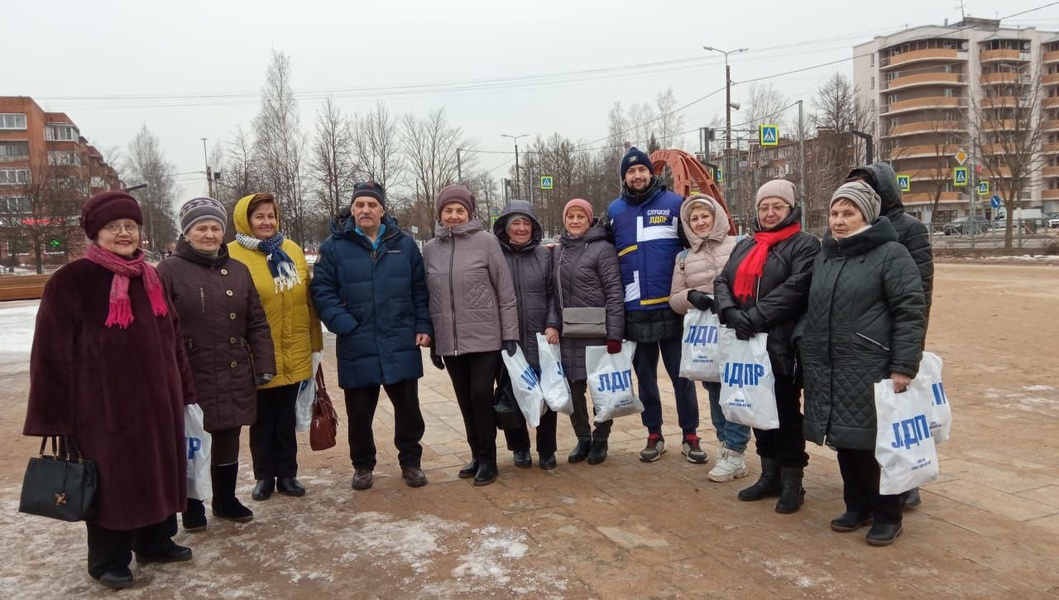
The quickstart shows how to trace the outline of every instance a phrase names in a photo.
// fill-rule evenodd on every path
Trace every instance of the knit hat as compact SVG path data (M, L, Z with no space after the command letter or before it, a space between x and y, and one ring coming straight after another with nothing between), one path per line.
M385 197L385 191L381 185L373 181L368 181L355 184L353 191L352 199L350 204L359 197L365 196L374 198L385 208L386 204Z
M649 156L635 147L631 147L627 152L622 159L620 167L620 176L623 181L627 171L632 165L645 165L653 176L655 173L653 164Z
M580 208L587 214L590 224L594 219L594 212L590 203L584 199L574 198L569 201L564 207L563 212L563 220L565 224L567 215L571 208Z
M881 206L881 198L870 185L862 181L854 181L842 185L835 191L830 200L829 207L833 207L836 202L842 199L848 200L854 204L864 216L866 223L871 224L879 217Z
M179 212L180 225L182 233L186 236L196 223L206 220L215 220L220 223L222 231L226 228L227 216L226 210L220 202L208 197L200 197L188 201L181 208Z
M796 188L794 183L785 179L773 179L762 185L758 190L756 195L755 208L764 200L768 198L778 198L784 201L793 209L796 204Z
M476 212L474 208L476 203L474 196L467 188L459 185L449 185L441 190L435 201L435 207L437 215L440 216L442 209L448 204L455 202L463 206L471 216Z
M116 220L125 218L134 220L141 227L143 223L143 215L139 203L134 197L123 191L117 190L96 193L83 204L80 224L89 239L95 240L99 232L106 224Z

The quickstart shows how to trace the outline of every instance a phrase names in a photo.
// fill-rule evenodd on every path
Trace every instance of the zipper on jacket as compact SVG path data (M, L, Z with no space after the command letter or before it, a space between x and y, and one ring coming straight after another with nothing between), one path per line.
M879 342L859 332L855 334L862 339L890 353L890 348Z
M455 305L455 299L453 275L455 248L455 236L452 236L452 248L450 254L449 284L450 292L450 305L452 320L454 355L458 355L458 343L457 320Z
M521 252L514 252L514 262L513 277L517 300L517 306L522 308L517 311L519 326L520 340L526 338L526 330L523 315L526 305L523 296L521 276L521 271L520 258Z
M200 287L200 296L201 310L201 314L206 315L205 296L204 288Z

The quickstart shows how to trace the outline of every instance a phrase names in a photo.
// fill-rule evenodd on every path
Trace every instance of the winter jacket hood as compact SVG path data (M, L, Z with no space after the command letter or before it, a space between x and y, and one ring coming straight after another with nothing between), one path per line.
M681 217L690 247L677 256L673 274L669 303L671 308L678 314L685 314L692 306L688 299L688 293L693 289L714 296L714 280L724 267L736 244L738 238L728 235L728 216L719 203L711 198L700 196L698 201L694 196L682 206ZM693 232L690 225L691 212L697 206L701 206L701 201L713 205L715 218L713 227L706 237L701 237Z
M236 204L232 213L232 218L237 232L246 235L254 236L249 220L248 208L256 193L242 197ZM273 202L275 208L276 226L278 231L282 231L281 210L279 202L274 197Z
M720 242L728 236L729 224L728 214L716 200L707 196L693 196L683 203L680 213L684 234L692 251L697 251L705 241ZM712 230L704 237L698 235L691 229L690 218L692 210L702 203L708 204L713 207L714 221Z
M881 196L881 215L889 217L905 211L900 190L894 170L889 164L882 162L877 162L870 165L859 166L853 169L848 176L862 178Z
M528 201L520 200L510 200L504 207L492 228L494 234L498 239L503 247L508 250L515 250L511 246L507 230L509 223L508 217L513 214L525 215L530 221L532 225L532 231L530 241L518 251L527 251L539 245L543 238L543 229L532 206Z
M834 238L830 231L826 231L823 242L823 250L829 258L840 256L852 257L860 255L885 242L898 242L897 234L890 221L885 217L879 217L869 228L855 235L839 239Z

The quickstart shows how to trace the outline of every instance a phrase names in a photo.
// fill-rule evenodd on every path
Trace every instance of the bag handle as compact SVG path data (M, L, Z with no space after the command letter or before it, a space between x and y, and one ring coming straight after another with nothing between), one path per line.
M561 268L565 250L560 244L560 249L557 267L556 278L558 290L558 300L560 307L560 312L562 312L565 308L563 304L563 296L561 278L562 280L562 273Z
M51 441L51 457L56 459L73 460L80 463L84 463L84 456L80 449L77 445L72 436L58 435L42 436L41 444L39 454L41 457L45 457L46 448L49 440Z

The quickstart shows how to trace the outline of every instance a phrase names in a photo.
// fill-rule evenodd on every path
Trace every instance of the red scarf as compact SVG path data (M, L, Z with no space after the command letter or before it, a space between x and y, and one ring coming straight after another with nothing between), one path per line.
M88 245L86 259L101 266L114 273L109 299L109 311L105 325L109 328L115 325L125 329L134 321L129 293L129 277L142 277L148 294L154 316L163 316L169 314L163 287L159 276L154 267L144 261L144 253L138 249L134 258L127 260L93 243Z
M744 302L755 295L757 283L763 273L764 266L770 249L778 243L791 237L802 230L799 223L794 223L778 231L754 233L755 244L746 257L738 267L734 284L734 294L739 301Z

